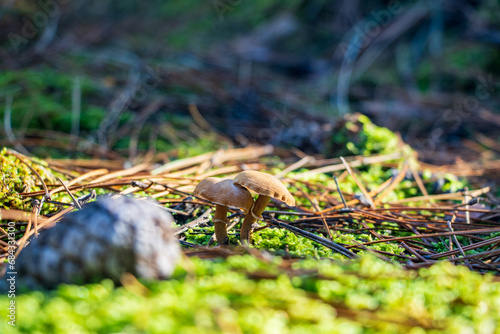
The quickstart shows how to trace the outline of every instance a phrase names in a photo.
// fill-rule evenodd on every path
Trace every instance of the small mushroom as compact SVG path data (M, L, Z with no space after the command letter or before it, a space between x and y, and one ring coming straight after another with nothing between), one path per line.
M287 189L278 179L271 175L266 173L255 171L245 171L236 175L234 179L234 183L239 185L252 191L259 195L249 213L245 217L241 227L240 235L242 243L248 243L250 239L251 226L260 218L262 213L272 198L283 202L290 206L294 206L296 201Z
M202 197L216 204L216 208L213 221L214 222L215 234L217 240L220 245L225 245L228 243L227 228L227 214L229 206L240 208L246 213L248 213L254 202L251 193L246 189L236 184L234 184L232 179L224 179L212 177L208 177L200 182L196 187L193 193L194 195Z

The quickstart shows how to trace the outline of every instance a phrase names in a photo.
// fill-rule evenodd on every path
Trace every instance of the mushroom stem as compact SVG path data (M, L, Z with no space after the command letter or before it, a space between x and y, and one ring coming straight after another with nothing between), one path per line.
M215 235L217 242L221 245L227 245L229 240L227 233L227 223L226 225L227 217L228 207L220 204L216 204L216 208L213 221L214 223Z
M263 211L264 211L271 199L271 196L259 195L249 213L245 217L243 222L241 226L240 237L242 244L248 244L251 236L251 230L252 224L256 222L258 217L260 217Z

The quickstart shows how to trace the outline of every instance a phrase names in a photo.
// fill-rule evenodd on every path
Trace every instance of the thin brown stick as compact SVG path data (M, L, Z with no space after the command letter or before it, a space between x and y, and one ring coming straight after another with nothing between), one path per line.
M489 229L481 229L465 231L461 231L447 232L431 234L424 234L412 236L399 237L393 238L388 238L382 241L391 242L405 240L413 239L430 237L447 236L459 235L476 234L488 234L498 232L500 232L500 228L493 228ZM376 241L371 241L362 244L364 245L369 245L378 243L383 242L378 240Z
M91 171L80 176L70 181L65 187L69 187L80 182L92 177L108 173L108 169L96 169L98 170ZM64 185L56 188L51 190L49 193L50 196L65 189Z
M64 183L58 176L57 178L62 185L73 201L76 207L81 210L82 208L79 202L78 201L70 191L66 185Z
M333 241L333 237L329 227L323 215L324 214L319 214L320 216L326 231L331 241L332 239ZM309 195L303 191L301 190L302 193L304 197L306 197L311 204L315 211L318 212L320 211L319 208L313 199L311 199Z
M348 171L350 175L353 179L358 187L361 191L370 204L371 208L375 208L375 206L373 200L371 196L367 191L361 182L360 182L352 171L349 165L342 156L340 158L345 166L346 170Z
M381 204L383 199L394 189L399 185L404 178L408 169L408 164L404 164L403 168L396 177L386 189L381 193L377 196L373 203L374 206L377 206Z

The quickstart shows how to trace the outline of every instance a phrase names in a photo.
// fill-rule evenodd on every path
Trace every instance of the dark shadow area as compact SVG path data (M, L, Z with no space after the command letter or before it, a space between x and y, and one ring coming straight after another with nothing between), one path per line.
M346 143L331 142L348 113L360 112L370 117L374 123L400 133L403 139L419 152L419 159L436 165L457 164L457 160L472 163L494 159L500 150L499 137L500 116L498 112L500 23L497 15L500 5L494 1L258 1L252 2L225 0L171 2L155 1L101 1L97 4L83 1L48 0L44 1L4 1L0 13L0 91L3 146L8 145L44 156L134 157L154 152L169 152L169 156L190 150L189 154L226 145L244 146L250 143L267 143L333 158L344 152L337 149ZM486 162L481 168L490 168Z

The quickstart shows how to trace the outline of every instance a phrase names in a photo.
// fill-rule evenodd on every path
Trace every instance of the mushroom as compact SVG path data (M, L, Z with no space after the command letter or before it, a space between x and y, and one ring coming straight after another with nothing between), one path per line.
M227 228L227 214L229 206L240 208L246 213L248 213L254 202L251 193L246 189L233 183L233 180L229 179L224 179L212 177L208 177L200 182L196 187L193 193L195 195L206 199L216 204L216 208L213 221L215 230L215 235L217 240L220 245L225 245L228 243Z
M272 198L285 203L290 206L294 206L296 201L287 189L278 179L271 175L266 173L255 171L243 171L234 177L234 183L239 185L252 191L259 195L249 213L245 217L241 227L240 237L243 244L245 242L249 243L250 237L251 225L261 218L261 215Z

